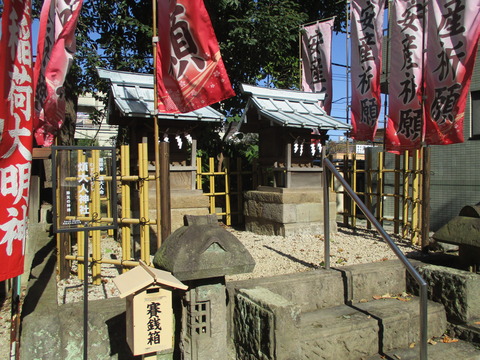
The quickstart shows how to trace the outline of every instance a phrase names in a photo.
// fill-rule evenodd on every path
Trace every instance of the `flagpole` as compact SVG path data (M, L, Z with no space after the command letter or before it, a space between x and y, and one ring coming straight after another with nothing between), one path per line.
M157 248L161 247L162 239L161 223L160 219L162 215L160 210L161 206L160 185L160 170L159 135L158 113L157 108L158 108L157 81L157 48L158 44L157 23L157 0L152 0L153 22L153 36L152 40L153 46L153 57L154 79L154 136L155 158L155 177L156 199L156 213L157 217L156 221L157 233Z
M384 66L386 75L385 78L387 90L388 92L389 86L389 59L391 43L390 39L391 39L390 33L392 17L392 6L393 0L388 0L388 8L387 31L387 46L385 46L387 54L386 55L386 65L382 64L382 68ZM387 91L384 98L384 123L383 146L383 151L386 151L386 131L388 124L387 117L388 119L388 114L387 110L388 106L389 94ZM384 159L385 161L385 156Z
M349 89L350 85L350 79L351 63L349 67L350 60L349 47L349 41L351 32L350 25L350 13L349 8L350 0L347 0L346 3L346 60L346 104L347 102L346 111L346 123L349 124L349 118L351 105L350 102L350 93ZM348 135L346 138L346 152L347 158L349 152Z
M302 29L304 29L304 25L301 25L299 31L299 60L300 58L299 65L300 74L299 81L299 90L303 92L302 85L303 65L302 52Z
M425 131L422 129L422 138L421 145L422 149L421 153L422 157L422 166L423 174L422 181L422 205L421 212L422 210L421 237L421 248L423 253L428 253L430 221L430 149L425 143ZM425 57L422 53L422 98L421 105L423 122L422 123L422 128L425 128L425 90L426 89L425 82ZM426 20L428 12L428 1L424 1L423 21L422 46L425 53L426 45L426 32L425 25L428 24Z

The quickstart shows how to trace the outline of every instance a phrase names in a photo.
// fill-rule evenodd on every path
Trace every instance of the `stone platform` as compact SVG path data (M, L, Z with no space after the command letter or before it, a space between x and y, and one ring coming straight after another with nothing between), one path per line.
M324 227L323 188L281 188L261 186L257 190L245 192L245 226L246 230L259 234L266 235L275 235L286 236L305 233L323 233ZM330 228L332 232L336 231L337 227L335 219L336 211L335 196L330 196Z

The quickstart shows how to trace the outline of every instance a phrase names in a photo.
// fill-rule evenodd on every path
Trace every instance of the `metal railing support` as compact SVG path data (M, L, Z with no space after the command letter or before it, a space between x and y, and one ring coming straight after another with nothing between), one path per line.
M348 194L359 207L366 217L372 223L379 233L402 263L410 274L415 280L419 286L420 302L420 360L428 360L427 349L427 329L428 325L427 320L427 284L426 282L386 232L382 226L337 170L328 158L323 158L323 165L324 211L324 263L326 269L330 269L330 232L329 199L328 170L337 178L344 188L344 195Z

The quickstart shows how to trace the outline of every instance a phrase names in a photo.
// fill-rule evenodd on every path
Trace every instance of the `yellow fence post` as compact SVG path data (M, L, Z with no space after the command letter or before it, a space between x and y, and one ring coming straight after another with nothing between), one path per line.
M80 230L77 234L77 250L78 256L85 256L85 253L89 251L87 250L84 249L84 242L85 232ZM78 275L79 280L84 280L84 262L79 261L77 265ZM78 158L77 164L84 163L86 159L84 154L82 150L77 150L77 160ZM80 184L77 188L77 199L81 190ZM77 202L77 213L80 213L80 209L79 207L81 203ZM80 175L81 171L77 166L77 174Z
M406 237L408 233L409 221L409 152L407 149L404 153L404 158L403 181L403 216L402 221L403 219L402 230L402 237Z
M202 181L202 159L201 157L197 157L196 160L197 171L196 175L197 189L203 190Z
M210 156L209 161L209 172L210 178L209 176L210 192L210 198L209 196L210 204L210 214L215 214L216 210L215 205L215 195L214 197L215 189L215 178L214 173L215 169L214 164L214 158Z
M368 152L366 156L365 173L365 204L370 211L372 211L372 171L373 173L372 164L372 152ZM371 229L371 222L367 220L367 229Z
M411 238L412 243L418 243L419 227L419 215L422 213L419 211L420 195L420 175L419 177L420 169L420 151L417 149L414 154L413 182L412 185L412 240Z
M400 155L396 154L395 157L395 162L394 185L394 232L395 234L399 234L399 227L400 205Z
M346 196L346 192L345 189L342 191L343 195L344 208L343 215L343 221L345 226L349 226L350 206L350 200L349 196ZM350 179L349 174L349 169L348 162L349 164L349 159L347 155L344 155L343 158L344 159L343 166L343 170L344 178L345 178L348 183Z
M139 188L140 212L140 250L141 256L139 257L149 265L150 263L150 258L149 241L150 243L149 224L148 203L149 197L148 184L148 152L147 143L139 143L138 147L139 159L139 175L140 179Z
M121 175L122 179L121 186L121 198L122 220L127 218L130 219L131 217L131 203L130 199L131 195L130 182L123 180L123 177L130 176L130 147L127 145L121 145ZM122 259L123 261L131 259L131 225L125 223L121 220L120 224L122 231L121 237L122 239ZM123 266L122 271L123 272L127 271Z
M352 178L351 182L353 191L357 194L357 163L356 154L352 152ZM355 202L351 201L351 205L352 225L354 227L356 227L356 223L357 215L356 210L357 206Z
M91 166L92 172L91 177L92 181L91 208L90 212L93 224L97 225L96 223L100 221L101 215L100 193L99 184L99 160L100 154L99 150L92 150ZM92 265L92 274L93 284L97 285L101 284L101 265L98 261L102 259L101 248L101 234L100 230L95 230L91 232L92 234L92 256L93 260Z

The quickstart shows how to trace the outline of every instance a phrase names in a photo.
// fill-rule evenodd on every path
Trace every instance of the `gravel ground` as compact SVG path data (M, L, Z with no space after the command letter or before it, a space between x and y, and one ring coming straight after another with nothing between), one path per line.
M229 227L224 228L233 233L244 245L256 261L256 265L252 273L228 276L227 280L238 280L306 271L322 267L324 259L324 249L323 236L314 234L289 236L287 237L259 235L245 231L239 231ZM330 261L332 267L383 261L396 258L394 254L375 231L363 228L351 229L339 227L338 232L331 236L331 250ZM89 285L89 300L109 298L118 296L118 292L112 280L120 274L120 269L115 265L102 264L102 284L97 286ZM58 289L57 298L59 304L74 302L83 300L83 282L73 275L69 278L58 282ZM0 306L0 360L9 358L10 303L8 299ZM118 243L113 238L104 238L102 242L102 256L118 259L121 257L121 250ZM387 228L387 232L397 244L403 253L412 255L421 251L418 247L412 246L410 242L390 233ZM72 273L76 273L76 262L72 268Z
M289 236L288 237L260 235L245 231L239 231L229 227L224 228L233 233L244 245L256 261L256 265L252 273L242 274L227 277L227 280L239 280L298 272L315 269L323 266L324 256L324 249L323 236L314 234ZM375 231L362 228L355 230L339 227L338 233L331 235L331 249L330 262L333 267L381 261L397 258L394 254ZM118 292L112 280L121 273L119 267L102 263L102 284L97 286L89 285L89 300L114 297L118 297ZM83 300L83 283L75 275L58 282L58 304L74 302ZM117 242L110 238L102 239L102 246L103 256L117 259L121 258L121 250ZM405 254L419 252L418 248L397 236L389 234ZM75 262L71 272L76 272Z
M10 298L7 297L3 303L0 308L0 359L9 359L10 337L10 330L11 308L11 303Z

